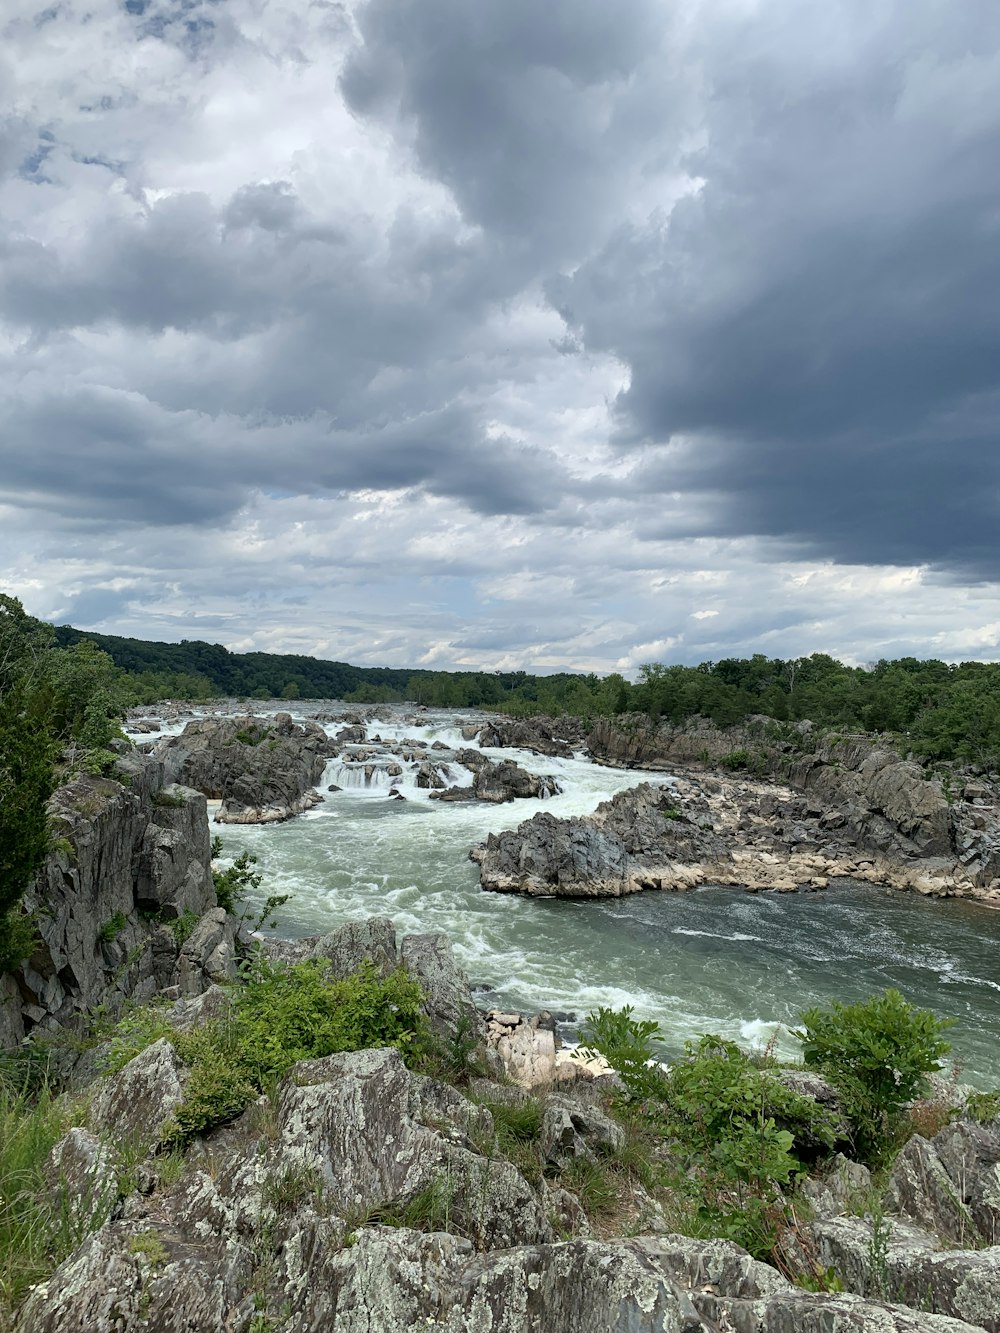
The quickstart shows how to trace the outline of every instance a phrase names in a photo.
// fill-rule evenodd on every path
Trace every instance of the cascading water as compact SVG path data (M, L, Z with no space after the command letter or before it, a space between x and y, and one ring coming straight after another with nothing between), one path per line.
M259 858L265 891L291 893L278 925L286 935L322 933L347 920L374 914L393 916L399 932L443 930L486 1002L532 1011L542 1007L583 1016L593 1007L629 1005L662 1024L674 1047L705 1030L761 1044L776 1032L780 1051L793 1056L798 1049L787 1033L806 1006L858 999L893 984L912 1000L958 1020L950 1038L964 1063L963 1077L985 1084L1000 1083L1000 913L957 900L936 901L842 881L821 893L749 895L730 888L706 888L682 894L650 893L591 902L530 899L483 893L467 852L490 832L513 827L542 808L535 798L498 805L436 802L415 780L421 762L449 765L451 785L468 786L473 776L453 760L456 749L480 747L461 734L462 718L441 714L371 723L362 764L342 755L328 765L321 790L333 783L342 788L309 813L281 825L226 827L222 832L227 856L251 849ZM550 758L516 750L482 750L492 760L512 758L531 772L554 776L562 790L544 805L555 816L589 814L603 799L645 780L670 784L668 775L605 769L578 758ZM404 770L389 782L382 776L391 763ZM366 781L365 763L376 765ZM390 786L406 798L392 799Z

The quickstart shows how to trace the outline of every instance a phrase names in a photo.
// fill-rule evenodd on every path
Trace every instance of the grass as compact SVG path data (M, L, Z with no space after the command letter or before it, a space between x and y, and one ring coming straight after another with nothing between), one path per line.
M0 1078L0 1326L25 1297L32 1285L44 1279L81 1242L79 1212L62 1193L49 1187L44 1170L51 1150L74 1121L74 1109L54 1097L46 1084L38 1092L16 1086L11 1079Z

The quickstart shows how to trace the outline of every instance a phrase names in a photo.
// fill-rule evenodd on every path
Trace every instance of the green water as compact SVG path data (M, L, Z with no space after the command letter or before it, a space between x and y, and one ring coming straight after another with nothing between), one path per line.
M527 899L483 893L467 851L490 831L514 826L542 807L558 815L590 812L600 800L654 775L602 769L581 760L554 760L516 754L528 768L557 775L565 792L549 800L494 806L432 803L412 786L412 773L399 781L406 801L387 799L388 778L374 787L354 786L334 794L312 813L278 826L227 826L221 830L227 855L246 848L258 854L268 889L294 895L279 917L279 933L289 936L326 932L346 920L376 913L392 916L399 932L444 930L475 985L484 986L483 1001L532 1012L543 1007L583 1017L594 1006L632 1004L641 1016L658 1019L675 1049L687 1038L708 1030L759 1045L776 1033L779 1050L792 1056L797 1048L786 1031L806 1006L859 999L892 984L915 1003L957 1020L951 1039L966 1080L985 1086L1000 1084L1000 913L955 900L937 901L844 881L818 893L752 895L729 888L707 888L683 894L646 893L617 900L586 901ZM460 744L449 719L441 719L421 735ZM360 774L330 766L326 780L361 782ZM379 729L387 740L414 734L412 725Z

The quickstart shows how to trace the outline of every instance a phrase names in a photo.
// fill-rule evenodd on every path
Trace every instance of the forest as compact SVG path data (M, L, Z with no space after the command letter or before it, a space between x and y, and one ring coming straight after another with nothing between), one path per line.
M985 768L1000 767L1000 663L971 661L957 664L907 657L850 667L823 653L786 660L760 654L692 665L647 664L633 684L618 674L436 671L365 667L301 656L259 653L233 654L221 645L195 641L163 643L89 634L64 625L53 630L55 644L71 648L87 641L107 655L127 678L121 685L132 703L151 703L163 698L206 699L220 696L254 698L338 698L357 703L408 702L438 707L484 707L515 715L568 713L586 719L635 711L676 723L701 714L719 725L732 725L758 713L782 721L810 720L821 726L898 734L909 751L933 760L957 760Z

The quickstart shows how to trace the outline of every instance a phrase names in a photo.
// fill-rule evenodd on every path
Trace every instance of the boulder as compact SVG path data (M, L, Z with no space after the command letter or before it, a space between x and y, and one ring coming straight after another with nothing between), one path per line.
M159 1140L173 1112L183 1102L183 1066L172 1044L162 1037L137 1055L116 1074L101 1084L90 1108L89 1122L96 1136L119 1142L144 1143L151 1147Z
M433 1030L444 1039L478 1042L482 1034L482 1020L475 1004L465 972L456 962L450 941L442 932L406 935L401 942L400 960L419 983L425 995L425 1009Z
M338 979L343 979L359 970L364 962L371 962L383 975L387 975L398 966L395 931L392 919L385 917L372 917L347 923L317 940L310 952L311 957L324 959L330 963L332 975Z
M203 915L182 947L176 964L174 982L185 996L198 995L209 986L235 981L237 973L237 922L222 908L214 908Z

